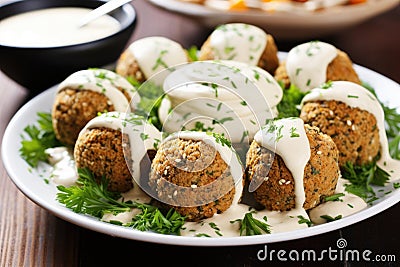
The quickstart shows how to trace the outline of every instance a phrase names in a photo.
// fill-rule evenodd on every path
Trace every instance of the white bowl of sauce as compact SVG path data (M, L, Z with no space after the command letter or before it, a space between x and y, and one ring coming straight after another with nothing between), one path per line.
M82 27L79 27L80 18L95 8L105 3L105 1L97 0L26 0L6 3L0 7L0 70L12 79L27 89L32 96L58 83L70 74L80 69L101 67L115 62L124 49L130 39L136 24L136 13L132 5L127 4L109 13Z

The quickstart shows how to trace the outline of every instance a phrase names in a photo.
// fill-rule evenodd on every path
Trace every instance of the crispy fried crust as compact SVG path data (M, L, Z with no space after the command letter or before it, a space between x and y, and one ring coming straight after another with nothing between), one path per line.
M182 215L187 217L187 221L197 221L211 217L215 214L223 212L229 208L232 202L235 192L234 182L229 167L213 147L201 141L186 140L178 138L173 139L161 144L152 163L149 180L150 187L154 190L161 205L169 208L173 208ZM179 203L186 203L187 199L194 200L200 204L197 206L183 206ZM203 187L212 183L211 189L205 193L196 189ZM168 183L173 183L173 188L169 187ZM171 204L167 204L162 200L167 200ZM183 190L175 186L180 186ZM195 189L191 191L191 187Z
M321 131L331 136L338 148L339 152L339 165L343 166L348 160L354 164L360 165L371 162L378 154L380 150L379 130L377 126L377 122L374 115L364 110L357 108L353 108L342 102L334 101L318 101L305 103L301 111L300 117L308 124L319 127Z
M361 82L358 76L353 67L353 63L347 54L341 50L337 49L337 56L333 60L328 66L326 76L326 81L348 81L356 83L361 85ZM285 61L281 61L275 72L274 78L278 81L282 81L286 88L290 88L290 80L287 74Z
M122 145L122 141L123 136L120 131L106 128L95 128L84 131L79 137L74 148L74 156L77 168L87 168L94 174L95 178L99 180L104 176L108 179L110 179L108 189L112 191L123 192L130 190L133 186L132 177L126 162ZM124 144L129 144L128 139L124 139ZM132 161L128 155L127 162Z
M295 208L295 182L290 171L286 166L282 158L253 141L247 154L246 161L246 182L248 183L253 179L259 179L263 180L262 184L254 191L254 199L268 210L281 211L286 211ZM302 208L307 210L315 207L322 201L324 196L328 196L334 193L339 176L338 155L338 151L335 144L330 137L320 132L318 128L305 125L306 132L310 145L311 154L310 159L305 168L303 183L306 198ZM299 151L293 151L293 153L302 153Z
M52 121L57 140L68 146L74 146L79 133L90 120L97 116L99 112L110 111L114 111L114 107L106 96L102 94L88 90L76 90L67 88L57 93L52 110Z

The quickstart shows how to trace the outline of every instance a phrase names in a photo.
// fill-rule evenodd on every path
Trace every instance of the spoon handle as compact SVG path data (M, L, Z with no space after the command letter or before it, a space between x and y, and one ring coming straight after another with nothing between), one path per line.
M83 27L91 21L103 15L108 13L117 8L133 0L111 0L97 8L91 11L81 19L81 21L79 25L79 27Z

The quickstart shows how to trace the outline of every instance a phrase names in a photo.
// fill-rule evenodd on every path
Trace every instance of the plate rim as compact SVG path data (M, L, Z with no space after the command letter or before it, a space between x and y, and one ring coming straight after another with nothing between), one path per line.
M14 115L9 122L4 132L1 148L1 154L3 165L9 177L19 190L29 199L39 206L45 209L56 216L64 220L84 228L112 236L139 241L169 245L202 246L214 247L221 246L234 246L263 244L287 241L314 236L341 229L348 226L367 219L378 214L400 202L400 189L394 191L379 202L367 208L340 220L303 229L294 230L289 232L275 233L267 235L206 238L166 235L149 232L142 232L138 230L126 227L114 225L83 214L76 213L68 209L59 203L55 206L50 202L45 201L38 193L26 187L22 179L13 168L17 167L7 155L7 150L18 149L12 146L12 131L18 124L23 116L39 102L55 94L56 86L53 86L33 98L23 105ZM367 73L377 79L382 80L400 88L399 84L375 71L359 65L354 64L356 72ZM282 57L286 52L279 52ZM52 182L50 186L55 186Z
M270 13L266 11L258 10L236 11L225 11L202 5L178 0L146 0L150 3L161 8L174 12L199 17L206 17L218 15L223 15L237 17L246 17L244 16L265 18L284 17L289 20L290 17L299 18L303 18L307 16L318 17L325 17L328 15L336 15L340 13L345 15L351 12L358 12L365 9L371 15L380 13L390 9L399 4L400 0L382 0L378 1L374 0L369 0L365 3L346 6L337 6L329 8L316 12L284 12L286 11ZM367 14L363 15L367 17ZM172 6L168 5L172 4Z

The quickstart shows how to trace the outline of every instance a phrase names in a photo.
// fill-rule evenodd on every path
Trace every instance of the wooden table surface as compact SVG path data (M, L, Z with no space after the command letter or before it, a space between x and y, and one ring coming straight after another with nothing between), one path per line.
M116 266L124 264L137 265L136 260L143 257L147 265L152 265L154 259L163 261L162 265L187 266L267 266L269 262L262 262L257 257L257 253L264 245L216 247L177 246L129 240L110 236L79 227L60 219L33 203L21 193L11 181L0 160L0 266L102 266L109 265ZM400 8L398 7L368 21L333 35L319 39L331 43L348 53L354 62L376 71L400 83ZM303 239L268 244L268 250L313 250L320 252L329 248L336 248L336 242L340 237L347 240L348 248L362 250L369 249L375 254L395 255L397 261L384 263L380 262L378 266L400 266L400 203L372 217L342 229ZM136 0L131 3L136 7L139 14L137 28L132 37L132 41L145 36L162 35L176 40L186 47L193 45L200 46L211 31L188 18L172 14L148 4L145 0ZM27 91L0 72L0 132L1 138L9 120L21 105L26 101ZM362 262L335 260L313 263L317 266L377 266L378 262ZM297 41L276 40L279 50L288 51ZM280 262L285 266L309 265L313 262ZM400 94L392 97L400 97Z

